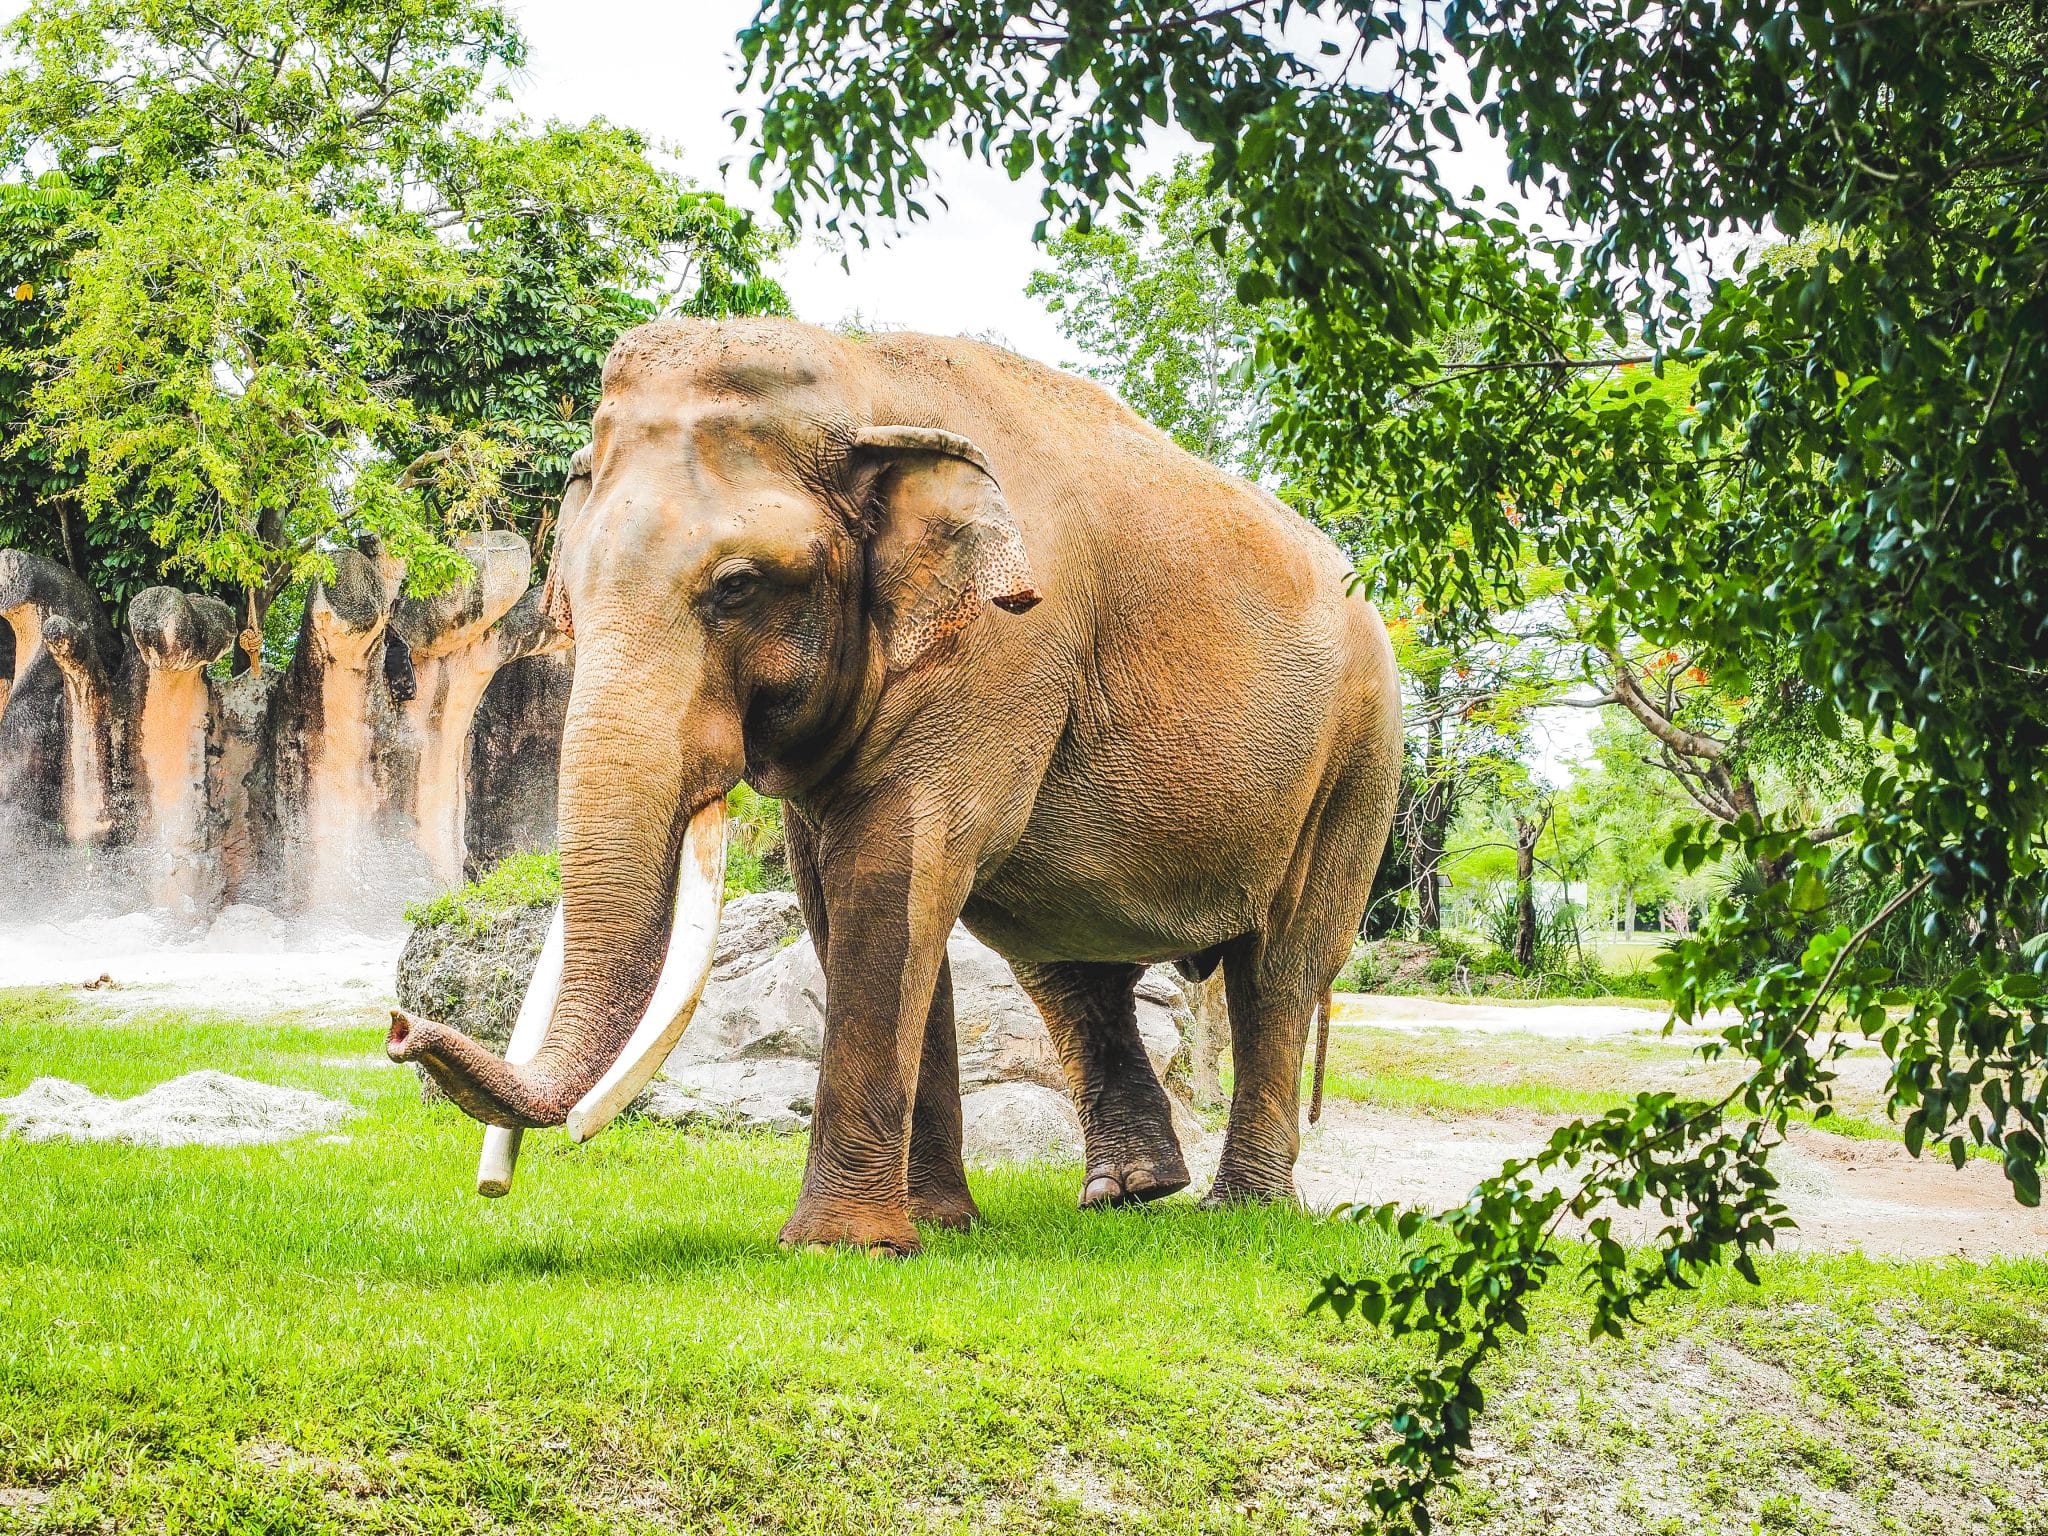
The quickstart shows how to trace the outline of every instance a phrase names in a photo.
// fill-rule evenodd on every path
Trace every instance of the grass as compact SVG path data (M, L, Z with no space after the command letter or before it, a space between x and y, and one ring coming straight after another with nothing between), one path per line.
M519 910L552 907L561 895L559 856L555 853L529 853L510 854L473 882L405 907L404 915L408 923L429 926L458 926L480 933L502 914Z
M1519 1034L1474 1035L1451 1030L1410 1031L1344 1029L1331 1031L1325 1095L1383 1108L1456 1114L1516 1112L1553 1117L1595 1115L1646 1090L1676 1087L1700 1095L1738 1079L1739 1068L1701 1063L1685 1046L1658 1039L1623 1038L1565 1039Z
M987 1223L973 1235L932 1234L915 1262L779 1251L773 1237L800 1181L803 1142L622 1124L585 1149L533 1135L511 1199L484 1203L470 1193L478 1131L449 1107L422 1108L409 1074L379 1064L375 1026L106 1015L50 993L0 993L0 1095L48 1073L125 1095L200 1065L345 1096L360 1110L341 1141L169 1151L0 1140L0 1531L556 1532L937 1530L1290 1532L1347 1529L1372 1456L1354 1421L1386 1403L1410 1355L1379 1333L1302 1311L1318 1277L1392 1259L1374 1233L1281 1210L1202 1211L1186 1200L1109 1215L1075 1212L1076 1169L1030 1168L975 1177ZM1603 1371L1620 1395L1584 1397L1586 1477L1613 1482L1626 1460L1605 1450L1645 1362L1672 1348L1727 1350L1795 1374L1806 1409L1785 1412L1823 1465L1858 1454L1855 1425L1901 1419L1889 1394L1923 1387L1926 1351L1885 1354L1901 1328L1972 1361L1979 1406L2048 1402L2048 1264L1914 1266L1781 1258L1756 1292L1729 1278L1654 1307L1634 1352L1588 1352L1569 1287L1537 1308L1537 1338L1497 1372L1500 1434L1540 1437L1565 1421L1528 1405L1567 1400ZM1881 1489L1858 1462L1829 1496L1875 1510L1915 1489L1947 1518L2002 1493L2023 1510L2048 1469L2048 1443L2009 1432L2010 1413L1894 1433L1934 1448ZM1759 1471L1687 1464L1676 1473L1712 1529L1749 1530L1769 1498L1812 1500L1797 1459ZM1512 1528L1488 1464L1449 1512L1453 1531ZM1778 1348L1782 1319L1801 1307L1826 1340ZM1969 1496L1951 1495L1950 1463L1970 1466ZM1731 1489L1721 1505L1705 1501L1710 1476Z
M1347 1029L1332 1032L1325 1096L1389 1110L1449 1115L1520 1114L1558 1119L1599 1115L1645 1091L1674 1090L1696 1097L1714 1097L1742 1078L1740 1063L1703 1063L1684 1042L1640 1038L1559 1038L1517 1034L1474 1035L1452 1030L1410 1031ZM1816 1129L1851 1139L1898 1142L1902 1134L1875 1099L1859 1098L1847 1084L1839 1084L1837 1111L1823 1118L1803 1121ZM1971 1155L1996 1158L1994 1149L1978 1147Z

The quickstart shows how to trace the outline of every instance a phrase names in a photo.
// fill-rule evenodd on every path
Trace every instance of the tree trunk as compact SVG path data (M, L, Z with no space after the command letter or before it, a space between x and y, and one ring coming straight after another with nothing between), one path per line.
M59 497L57 501L60 537L65 563L82 582L91 585L88 557L78 519L70 506L67 498Z
M1442 925L1441 903L1438 872L1444 851L1440 838L1418 836L1415 849L1417 906L1417 926L1420 933L1430 935L1440 933Z
M1442 723L1434 712L1440 688L1433 684L1423 688L1423 706L1431 712L1425 731L1422 786L1414 802L1413 870L1417 897L1417 925L1420 935L1433 935L1441 932L1442 920L1439 873L1455 804L1455 791L1448 778Z
M1626 915L1623 933L1632 938L1636 932L1637 914L1636 892L1631 886L1626 893Z
M1220 1057L1230 1038L1224 969L1219 965L1206 981L1198 985L1193 1011L1194 1038L1191 1043L1190 1091L1195 1107L1203 1109L1220 1108L1225 1102L1220 1080Z
M1536 964L1537 920L1534 891L1534 849L1549 819L1547 811L1538 817L1515 816L1517 921L1512 958L1525 975L1533 973Z

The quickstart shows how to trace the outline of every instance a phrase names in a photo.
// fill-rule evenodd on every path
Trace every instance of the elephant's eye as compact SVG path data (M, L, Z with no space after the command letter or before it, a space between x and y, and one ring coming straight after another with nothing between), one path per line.
M757 572L745 568L724 573L715 580L713 588L714 601L721 609L731 609L743 603L756 592L762 580Z

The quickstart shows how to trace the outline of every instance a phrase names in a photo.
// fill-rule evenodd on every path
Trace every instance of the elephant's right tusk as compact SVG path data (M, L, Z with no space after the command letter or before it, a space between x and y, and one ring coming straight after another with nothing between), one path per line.
M674 912L661 972L641 1020L613 1065L569 1112L565 1125L573 1142L587 1142L633 1100L659 1070L687 1026L709 976L716 949L723 900L727 812L722 796L696 812L686 829L677 867Z
M532 1060L544 1042L561 989L564 971L564 921L562 905L558 902L508 1042L505 1059L509 1065L524 1065ZM523 1135L523 1127L486 1126L477 1179L478 1194L488 1198L502 1197L509 1192Z

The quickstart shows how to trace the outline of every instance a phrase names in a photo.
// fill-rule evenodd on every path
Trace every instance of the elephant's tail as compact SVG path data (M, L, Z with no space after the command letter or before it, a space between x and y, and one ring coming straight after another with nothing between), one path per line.
M1324 1085L1333 997L1330 989L1325 989L1319 1002L1317 1018L1317 1032L1311 1100L1308 1119L1311 1126L1319 1121L1323 1102Z

